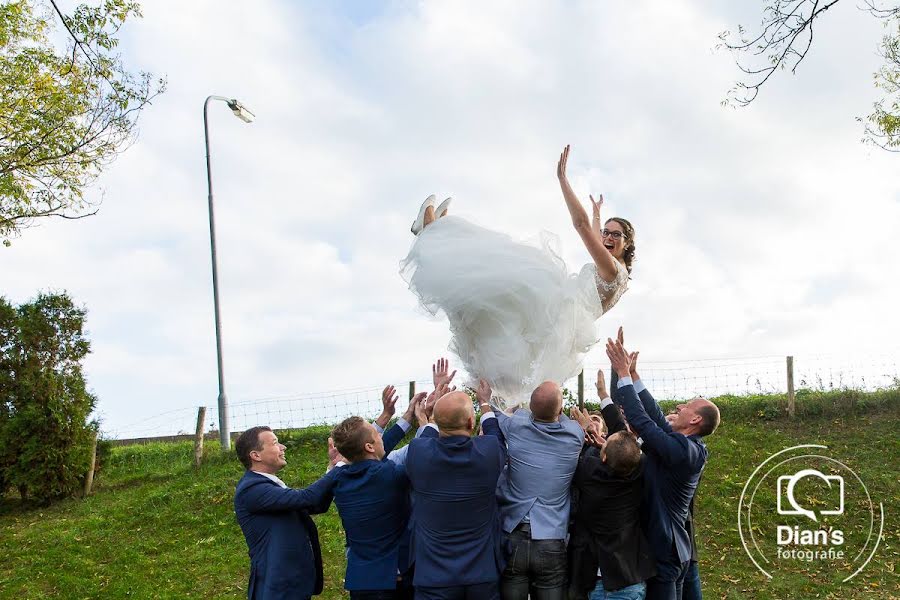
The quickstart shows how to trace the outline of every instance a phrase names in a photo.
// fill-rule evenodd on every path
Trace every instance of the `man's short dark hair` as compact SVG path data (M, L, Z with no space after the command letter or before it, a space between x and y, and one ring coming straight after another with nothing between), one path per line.
M720 413L717 407L713 403L704 404L696 409L696 414L702 417L702 421L699 427L698 435L702 437L708 436L714 432L720 423Z
M250 453L253 451L262 451L262 444L259 438L260 433L267 431L272 432L271 428L267 426L257 426L246 430L239 436L235 444L235 450L240 461L244 465L245 469L250 469L252 464Z
M366 455L365 444L372 442L369 430L366 426L367 422L359 416L353 416L346 419L336 426L332 431L331 436L338 451L347 459L352 462L356 461L362 458Z
M616 476L627 477L633 473L640 463L641 455L640 448L634 435L627 431L619 431L608 438L604 446L607 464Z

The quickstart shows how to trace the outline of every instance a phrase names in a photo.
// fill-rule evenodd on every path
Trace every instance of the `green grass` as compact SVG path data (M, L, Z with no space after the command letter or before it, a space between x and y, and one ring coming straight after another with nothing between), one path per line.
M711 455L698 496L697 517L702 579L706 598L900 598L898 574L898 456L900 452L900 391L866 394L851 392L804 392L798 395L798 419L789 421L783 417L783 397L722 398L723 425L708 441ZM114 448L97 480L96 493L86 500L71 499L43 509L25 508L13 497L0 502L0 598L245 598L248 563L246 547L232 511L233 489L243 470L235 458L220 455L214 442L207 445L207 460L198 472L191 467L192 447L188 442ZM823 443L862 477L875 500L884 502L887 514L884 539L873 561L851 583L841 585L827 569L796 571L769 581L758 573L742 549L737 530L737 503L744 483L757 464L776 451L801 443ZM304 486L323 473L328 428L319 427L280 435L288 444L288 465L281 475L289 485ZM324 598L342 598L343 535L335 509L317 518L326 566Z

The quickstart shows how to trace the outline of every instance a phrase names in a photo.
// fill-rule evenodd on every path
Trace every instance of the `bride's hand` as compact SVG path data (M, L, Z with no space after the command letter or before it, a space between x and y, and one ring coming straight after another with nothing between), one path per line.
M565 181L567 178L566 172L568 156L569 155L570 147L568 144L564 149L560 156L557 168L557 175L560 181Z
M598 196L599 199L595 201L592 195L588 195L592 204L593 214L594 219L599 220L601 215L600 210L604 202L602 194Z

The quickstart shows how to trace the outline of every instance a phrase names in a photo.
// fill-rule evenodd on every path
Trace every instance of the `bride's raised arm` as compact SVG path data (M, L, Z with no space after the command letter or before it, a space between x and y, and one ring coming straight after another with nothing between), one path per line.
M597 267L598 275L604 280L609 282L615 280L617 273L616 260L603 244L601 235L591 227L591 221L587 212L575 194L567 178L566 169L570 148L567 144L558 161L557 174L565 201L571 217L573 225L594 261Z

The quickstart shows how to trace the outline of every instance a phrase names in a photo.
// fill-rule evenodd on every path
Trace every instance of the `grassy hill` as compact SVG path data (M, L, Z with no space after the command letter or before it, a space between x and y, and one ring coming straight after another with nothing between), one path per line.
M708 440L711 455L698 496L697 521L704 595L709 598L900 598L897 510L900 443L900 390L868 394L838 391L800 393L797 419L790 421L783 416L784 397L768 396L718 399L724 418L720 430ZM245 543L232 513L233 489L243 470L234 456L221 456L215 443L208 444L206 463L196 472L191 465L192 446L187 442L113 448L98 478L95 494L86 500L71 499L42 510L26 507L13 497L0 500L0 598L245 598L248 561ZM851 582L842 585L826 567L799 570L769 581L756 570L741 547L737 526L737 501L748 475L773 452L801 443L824 443L865 481L874 500L884 502L887 514L884 538L874 560ZM325 470L327 427L280 434L288 444L288 464L281 476L289 485L302 486L312 482ZM342 598L343 536L338 515L333 510L317 518L324 553L326 586L322 599Z

